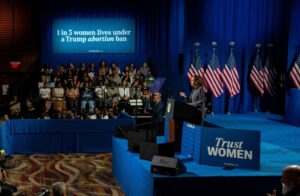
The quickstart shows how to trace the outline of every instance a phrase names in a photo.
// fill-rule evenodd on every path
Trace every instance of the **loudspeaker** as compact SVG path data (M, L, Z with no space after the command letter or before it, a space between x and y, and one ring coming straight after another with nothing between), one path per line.
M154 155L151 164L151 173L166 175L175 176L186 172L186 168L181 160L180 160L176 158L160 156Z
M137 131L129 131L128 134L128 150L131 152L136 152L136 153L140 152L140 142L148 141L147 140L147 132L145 131L135 132Z
M184 54L183 53L179 53L178 56L178 68L179 74L181 74L182 76L183 72L184 58Z
M140 142L140 159L147 160L152 160L153 156L156 155L171 157L173 157L174 156L175 146L174 142L164 143L159 144L147 142Z
M116 128L114 135L116 137L122 138L126 138L127 140L128 136L128 132L131 131L135 131L135 127L131 125L123 125L125 126L120 126Z

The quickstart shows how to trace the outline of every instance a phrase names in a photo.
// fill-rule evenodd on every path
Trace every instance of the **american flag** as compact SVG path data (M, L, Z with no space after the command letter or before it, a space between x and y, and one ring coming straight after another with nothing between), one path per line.
M264 92L264 75L263 70L261 64L261 59L259 50L260 44L257 44L256 47L258 48L257 51L254 63L252 69L250 73L250 79L253 84L261 96L263 96Z
M231 47L230 52L227 63L224 68L223 71L223 75L222 73L221 77L225 85L230 96L231 97L239 93L240 92L240 88L239 77L236 65L235 58L233 52L233 47ZM233 46L234 44L234 42L229 43Z
M213 50L212 57L210 63L207 68L204 74L204 80L208 88L212 93L213 96L216 97L220 96L224 91L223 88L223 84L221 80L220 75L222 74L220 68L218 60L216 53L216 49L215 48L216 44L217 43L213 42Z
M300 53L299 53L296 61L289 74L289 75L293 82L296 88L300 89Z
M194 51L192 59L192 62L188 71L187 75L189 80L194 76L200 76L202 78L205 71L202 65L201 64L200 54L199 49L200 44L197 41L194 45Z
M191 80L192 77L195 76L200 76L202 78L205 71L203 67L201 66L200 68L196 66L193 65L195 64L191 64L187 75L188 75L188 79Z
M274 66L273 60L270 52L267 58L265 66L264 67L264 86L266 91L272 96L274 96L276 93L276 79L278 74Z

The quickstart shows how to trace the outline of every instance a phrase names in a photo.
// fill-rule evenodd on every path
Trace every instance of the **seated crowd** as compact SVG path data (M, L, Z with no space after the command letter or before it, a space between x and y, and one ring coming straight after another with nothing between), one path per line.
M9 119L23 118L56 119L106 119L115 118L119 112L135 113L140 113L149 114L151 110L151 94L149 87L154 81L150 68L146 62L137 69L134 64L126 65L122 71L114 62L109 67L105 61L101 61L98 67L92 63L87 66L82 62L77 68L72 62L67 65L60 65L54 70L47 64L43 65L40 74L36 93L29 93L22 105L15 94L9 104ZM134 101L143 103L138 107L132 104Z

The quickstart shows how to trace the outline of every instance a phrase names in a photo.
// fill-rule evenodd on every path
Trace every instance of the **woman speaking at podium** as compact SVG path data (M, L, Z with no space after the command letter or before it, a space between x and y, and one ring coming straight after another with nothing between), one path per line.
M193 76L190 81L190 84L192 88L192 91L189 97L187 97L186 93L182 92L179 92L179 95L185 98L186 102L190 105L194 106L201 114L201 124L203 124L203 122L205 115L205 92L202 80L199 76Z

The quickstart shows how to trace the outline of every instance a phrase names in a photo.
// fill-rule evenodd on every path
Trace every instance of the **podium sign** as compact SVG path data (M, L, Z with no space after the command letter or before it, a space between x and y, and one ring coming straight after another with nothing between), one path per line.
M184 123L183 132L182 150L191 155L195 162L206 165L226 167L227 166L231 168L242 168L258 170L260 169L260 131L248 130L227 129L217 128L211 128L196 126L189 123ZM187 131L192 129L192 134Z
M181 101L177 101L169 98L167 102L166 110L165 115L165 135L167 135L167 142L175 142L175 148L176 152L179 152L181 148L182 131L183 123L184 121L193 123L197 124L201 124L202 119L201 118L201 114L196 108Z
M195 134L200 134L200 130L201 128L199 125L195 125L191 123L186 122L185 121L183 125L182 136L181 153L187 156L188 157L193 158L195 161L194 153L195 155L195 143L198 142L199 144L199 141L195 141ZM199 150L197 150L198 157L197 162L199 162ZM197 148L199 148L199 146L201 145L197 144Z

